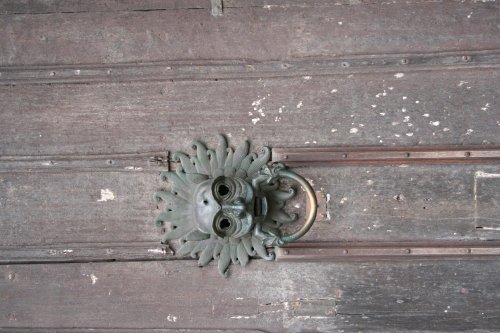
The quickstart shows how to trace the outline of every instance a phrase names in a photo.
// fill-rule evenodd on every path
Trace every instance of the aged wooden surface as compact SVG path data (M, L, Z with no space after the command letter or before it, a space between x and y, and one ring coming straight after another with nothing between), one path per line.
M153 220L158 211L151 195L163 186L158 172L167 168L168 151L188 151L193 137L214 145L217 133L224 133L234 147L247 137L257 147L369 146L465 144L491 145L500 143L499 87L500 83L500 5L494 1L386 1L225 0L222 17L212 17L209 0L15 1L0 1L0 277L0 332L132 332L169 332L184 328L186 332L293 331L500 331L498 260L427 260L298 262L266 262L255 259L248 268L232 267L230 279L219 278L213 265L200 269L193 260L173 260L177 244L161 245ZM415 165L297 168L324 197L323 215L304 238L303 242L478 241L499 240L499 207L500 166L484 165ZM304 206L301 195L290 206L300 212Z
M500 283L497 277L500 266L499 261L459 261L320 264L304 263L272 263L256 260L246 269L232 267L231 277L223 282L212 265L201 269L192 261L26 265L0 266L2 281L0 288L3 305L0 309L0 322L3 327L44 327L61 328L82 327L114 330L120 328L154 328L259 329L266 332L373 331L471 331L480 326L484 331L495 331L500 325L498 302Z

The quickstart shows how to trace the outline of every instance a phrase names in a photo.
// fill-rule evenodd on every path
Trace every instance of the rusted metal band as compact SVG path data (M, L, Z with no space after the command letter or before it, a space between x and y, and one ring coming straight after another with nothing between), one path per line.
M291 243L285 247L275 248L276 260L287 261L330 261L373 260L416 259L441 259L445 258L468 259L478 259L485 258L500 257L500 241L430 241L426 242L333 242L311 243Z
M273 162L280 162L290 167L326 165L354 165L399 164L446 164L457 163L462 164L483 163L487 164L496 163L500 163L500 146L477 145L475 146L420 146L378 147L318 147L296 148L272 148L272 158Z

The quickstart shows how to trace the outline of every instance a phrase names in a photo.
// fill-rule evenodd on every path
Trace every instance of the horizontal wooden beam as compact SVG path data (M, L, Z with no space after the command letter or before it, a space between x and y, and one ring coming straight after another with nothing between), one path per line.
M459 69L490 68L496 69L500 68L500 50L447 52L416 54L380 54L322 58L314 58L284 61L253 61L231 60L196 61L164 61L144 63L87 64L71 65L52 65L0 67L0 85L84 83L181 80L228 80L246 78L259 78L338 75L348 75L358 73L382 73L403 71L408 72L419 71Z

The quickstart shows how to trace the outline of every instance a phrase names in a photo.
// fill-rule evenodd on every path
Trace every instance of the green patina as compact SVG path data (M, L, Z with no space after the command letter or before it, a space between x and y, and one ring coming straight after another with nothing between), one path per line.
M281 164L268 165L271 155L271 148L263 147L260 155L249 152L249 144L246 140L235 150L229 147L224 136L219 135L219 143L215 150L207 149L205 145L198 141L193 142L192 147L196 152L196 156L191 157L178 151L172 158L181 164L174 172L161 172L161 179L170 183L170 191L160 190L155 195L156 201L165 203L163 210L156 219L156 226L163 227L165 223L169 223L170 227L163 236L162 241L180 240L181 246L177 254L183 256L190 254L194 258L198 257L199 266L204 266L212 260L218 261L218 270L221 275L226 276L230 263L246 266L251 257L258 256L267 260L274 260L274 253L268 251L266 246L279 246L297 239L307 232L313 223L316 210L316 199L311 187L303 178L288 170ZM288 213L283 209L287 200L295 196L295 190L291 188L287 191L280 190L280 178L289 178L298 182L307 192L310 206L308 219L302 228L292 235L284 235L280 228L297 220L297 215Z

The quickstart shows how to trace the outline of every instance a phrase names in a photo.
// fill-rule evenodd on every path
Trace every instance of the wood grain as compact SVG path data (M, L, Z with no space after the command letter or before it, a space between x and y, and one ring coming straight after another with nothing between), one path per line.
M0 66L46 64L77 64L142 62L166 60L233 59L274 60L310 57L326 57L340 54L346 55L500 49L497 24L499 6L493 3L455 2L420 2L409 4L402 2L386 5L371 3L355 6L346 5L332 6L287 6L280 2L275 7L271 1L258 6L249 6L245 8L226 7L222 17L213 18L208 9L149 10L153 7L145 5L145 11L47 13L42 15L0 15L0 45L6 45L0 55Z
M469 261L403 262L323 263L319 265L311 263L271 263L256 260L247 268L232 267L230 279L222 279L212 266L199 269L194 262L188 261L46 265L25 265L1 266L0 292L3 305L0 309L0 325L6 329L13 327L63 328L80 327L102 329L166 329L170 328L239 329L253 328L271 332L335 331L340 330L351 332L362 330L375 331L495 331L499 325L498 293L490 291L500 289L497 273L500 268L498 261Z
M272 147L294 147L330 145L382 145L485 144L498 142L499 115L497 86L500 82L498 71L486 70L465 70L404 73L395 77L397 73L353 75L326 77L312 77L219 81L175 82L144 82L83 85L0 86L0 153L8 155L32 155L122 153L187 149L192 139L196 137L214 145L216 133L225 133L235 145L248 136L255 146L267 144Z

